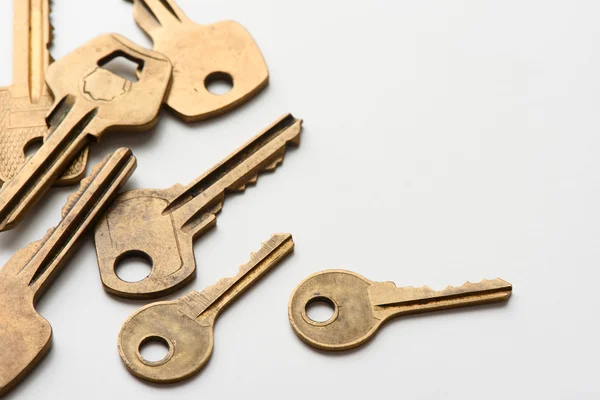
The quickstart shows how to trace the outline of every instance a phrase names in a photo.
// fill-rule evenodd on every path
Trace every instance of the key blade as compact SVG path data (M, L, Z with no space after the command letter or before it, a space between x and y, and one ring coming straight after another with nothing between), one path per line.
M180 310L191 318L202 319L214 319L224 307L232 302L253 284L255 283L293 251L294 243L290 233L273 235L268 241L263 243L260 249L251 255L249 262L241 266L239 272L235 277L225 278L201 292L192 292L180 299Z
M34 105L39 102L42 97L49 95L45 80L45 72L51 61L48 49L51 37L49 17L50 9L49 0L13 0L13 7L14 11L13 34L13 95L17 97L28 97Z
M217 213L222 208L214 205L221 202L226 194L244 190L248 184L256 182L259 174L264 171L272 171L282 162L287 146L292 145L299 145L302 120L295 119L291 114L287 114L233 153L219 164L199 178L169 204L167 208L163 211L163 215L177 212L179 220L184 221L181 229L185 232L192 232L199 227L201 223L207 220L207 213Z
M491 280L483 280L477 283L467 282L459 287L450 286L440 291L435 291L426 286L418 288L410 287L397 287L391 282L375 283L369 289L369 295L372 303L376 310L385 312L390 309L395 316L405 314L422 312L504 301L508 300L512 291L512 285L499 278Z
M0 361L0 396L8 391L29 373L46 353L51 346L52 328L48 322L35 311L35 303L44 290L65 264L87 230L93 225L97 218L114 197L119 189L127 180L135 168L135 159L129 149L119 149L94 168L91 175L83 181L78 192L70 196L64 209L62 221L54 228L50 229L43 239L33 243L16 253L0 272L0 330L0 347L3 351Z

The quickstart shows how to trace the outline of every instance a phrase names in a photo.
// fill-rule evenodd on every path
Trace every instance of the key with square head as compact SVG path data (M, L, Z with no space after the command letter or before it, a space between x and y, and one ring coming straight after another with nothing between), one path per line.
M287 114L195 181L185 187L177 184L166 190L148 189L132 190L118 197L97 226L95 240L101 279L105 289L110 293L121 297L138 298L151 298L167 294L185 284L194 277L196 268L193 241L216 224L216 213L221 210L226 194L233 192L243 191L248 184L255 183L261 171L273 170L282 162L287 146L291 144L299 145L302 121ZM116 275L115 268L124 260L133 256L146 258L153 266L149 276L139 282L125 282Z
M210 358L214 344L214 328L215 320L223 309L274 267L293 250L294 245L291 234L274 234L257 252L252 254L249 262L241 267L236 277L223 279L199 293L192 291L178 300L153 303L142 308L129 317L122 326L118 339L118 348L120 356L131 373L142 379L159 383L166 383L180 381L198 372ZM168 346L169 350L165 358L154 362L144 359L140 352L141 347L151 341L159 341Z
M78 192L70 196L62 211L62 220L56 227L49 230L43 239L32 243L17 252L0 271L0 346L2 353L0 360L0 395L7 392L30 372L47 352L51 346L52 329L48 321L36 312L35 306L41 295L65 264L78 245L82 237L105 209L135 169L136 161L129 149L122 148L107 157L82 181Z
M35 143L41 142L48 132L45 118L52 105L52 97L45 81L45 73L52 60L48 50L52 37L52 28L49 20L50 0L13 0L14 17L13 22L13 84L7 88L0 88L0 181L5 182L11 179L26 161L25 154L26 148ZM88 155L88 149L84 148L65 172L56 182L58 186L77 182L84 176Z
M179 117L188 122L203 120L222 114L248 101L268 84L269 73L261 52L248 31L238 23L233 21L223 21L209 25L199 25L189 19L173 0L134 0L134 17L137 23L150 37L154 44L154 49L166 55L172 61L174 68L173 82L166 103ZM208 85L218 81L225 81L232 85L231 91L223 94L215 94L208 90Z
M55 104L48 118L50 133L40 149L34 154L11 180L5 183L0 193L0 231L11 229L19 223L28 209L34 206L84 147L97 140L105 133L119 128L137 131L148 129L155 123L171 77L171 64L167 58L155 52L144 49L118 35L110 34L99 36L60 60L55 62L48 68L46 80L55 96ZM132 82L101 67L117 57L124 57L138 64L138 82Z
M466 283L458 288L450 286L440 291L435 291L427 287L397 287L391 282L373 282L353 272L342 270L329 270L313 274L300 283L291 296L288 309L289 320L298 337L311 346L324 350L346 350L359 346L371 338L386 321L399 316L476 305L507 301L512 291L512 285L502 279L484 280L478 283ZM326 303L333 308L333 315L327 321L314 321L307 315L306 308L316 302Z

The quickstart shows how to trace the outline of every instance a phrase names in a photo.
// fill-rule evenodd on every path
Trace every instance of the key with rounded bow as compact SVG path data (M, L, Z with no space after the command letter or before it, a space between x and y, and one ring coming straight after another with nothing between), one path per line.
M257 252L252 254L249 262L241 267L236 277L223 279L199 293L194 290L178 300L153 303L142 308L129 317L122 326L118 340L118 351L123 361L131 373L142 379L159 383L166 383L180 381L198 372L207 362L211 356L214 344L214 323L221 311L292 252L294 245L291 234L274 234ZM163 360L153 362L145 360L140 351L140 347L151 341L160 341L170 349Z
M466 283L458 288L450 286L440 291L435 291L427 287L397 287L393 282L373 282L353 272L342 270L329 270L313 274L300 283L291 296L288 309L289 320L298 337L311 346L324 350L344 350L354 348L369 340L386 321L399 316L476 305L507 301L512 291L512 285L502 279L484 280L478 283ZM306 308L317 301L325 303L333 308L333 315L327 321L314 321L307 315Z
M40 149L31 157L11 180L5 183L0 192L0 231L7 230L16 226L22 219L27 210L34 206L72 162L79 152L89 144L96 141L104 134L117 128L138 131L148 129L155 123L169 83L172 69L170 61L162 55L142 48L118 35L109 34L97 37L49 67L46 76L46 80L55 97L55 104L48 117L50 132ZM138 82L132 82L101 67L117 57L124 57L138 64Z
M13 84L9 87L0 89L0 181L5 182L11 179L26 161L25 151L31 146L41 141L49 133L45 118L52 105L52 97L45 81L45 73L52 60L48 50L52 37L52 27L50 23L50 0L13 0ZM77 157L64 174L57 180L56 184L64 185L78 182L85 174L88 152L86 147Z
M69 197L62 211L62 219L58 225L47 232L43 239L32 243L17 252L0 271L0 358L0 395L7 392L30 372L47 352L51 346L52 330L50 323L36 312L35 305L43 293L76 249L82 237L98 218L128 179L135 169L136 161L129 149L122 148L107 157L93 169L90 175L81 181L79 191Z
M165 54L174 64L174 75L172 85L166 103L179 117L188 122L207 119L224 113L246 102L268 85L269 73L261 52L248 31L238 23L233 21L223 21L208 25L199 25L190 20L173 0L133 0L135 21L152 39L155 50ZM212 83L222 81L231 84L231 88L227 93L215 94L208 90Z
M302 121L289 114L280 119L191 184L184 186L178 184L166 190L150 189L131 190L118 197L97 226L95 240L101 279L105 289L110 293L118 296L134 298L148 298L161 296L175 290L193 278L196 270L193 241L216 224L216 217L228 193L243 191L247 185L257 181L260 172L273 170L282 162L287 146L299 144ZM136 282L125 282L117 276L115 269L121 261L133 256L146 258L152 265L151 274L144 279Z

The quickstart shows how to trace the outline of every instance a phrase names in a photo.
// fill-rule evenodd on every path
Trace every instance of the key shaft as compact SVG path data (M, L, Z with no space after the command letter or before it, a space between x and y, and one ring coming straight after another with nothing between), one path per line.
M56 227L49 230L44 238L18 251L0 271L0 322L0 346L3 350L3 354L0 358L0 395L7 392L30 372L47 352L51 346L52 329L48 321L37 313L34 306L44 291L65 265L71 255L80 243L83 236L94 223L127 180L135 168L136 162L129 149L119 149L94 168L90 176L83 180L77 193L70 195L62 212L62 220Z
M277 121L209 171L187 186L176 185L166 190L146 189L134 190L119 196L96 228L96 247L101 278L106 290L112 294L124 297L156 297L170 292L187 283L194 275L196 267L193 244L195 239L214 226L227 194L243 190L248 184L256 182L261 172L275 169L282 161L288 146L299 144L302 121L288 114ZM151 262L153 267L149 276L139 282L124 282L115 274L115 265L130 256L143 256Z
M131 373L142 379L159 383L166 383L180 381L196 373L204 366L211 356L214 344L214 321L221 311L278 264L293 251L294 244L290 234L276 234L268 241L264 243L258 252L252 254L250 261L241 267L236 277L223 279L199 293L194 290L178 300L154 303L140 309L126 320L119 333L118 348L120 356ZM158 340L169 345L169 353L163 360L156 362L145 361L138 348L149 340Z

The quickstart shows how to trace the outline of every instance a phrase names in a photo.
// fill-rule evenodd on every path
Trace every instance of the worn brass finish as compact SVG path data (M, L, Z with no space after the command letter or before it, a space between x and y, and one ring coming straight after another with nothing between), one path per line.
M248 288L275 266L293 250L294 245L291 234L276 234L268 241L264 243L258 252L252 254L249 262L241 267L236 277L223 279L199 293L194 290L178 300L153 303L142 308L127 319L121 329L118 340L118 348L120 356L131 373L144 380L161 383L180 381L198 372L210 358L214 344L214 326L216 318L225 307L232 302ZM162 360L157 362L149 362L141 356L139 349L142 344L152 339L165 341L169 347L168 355Z
M135 169L136 161L129 149L119 149L92 170L91 175L83 180L78 191L69 197L62 211L62 219L58 226L49 230L41 241L33 242L16 253L0 271L0 349L2 349L0 360L0 395L7 392L30 372L50 348L52 333L50 323L36 312L35 305L40 296L67 261L82 237L108 205Z
M268 85L269 73L261 52L248 31L235 21L224 21L209 25L199 25L190 20L173 0L134 0L134 17L137 23L153 40L155 50L168 56L174 65L174 74L172 86L166 102L183 120L189 122L207 119L224 113L246 102ZM207 87L211 80L225 79L233 81L233 88L228 92L220 95L211 93Z
M146 189L129 191L118 197L97 226L95 240L101 278L106 291L118 296L136 298L148 298L160 296L176 289L193 278L196 268L193 245L193 240L216 225L216 215L221 209L227 193L243 191L248 184L255 183L260 172L273 170L282 162L287 146L291 144L299 145L302 121L289 114L280 119L202 176L187 186L177 184L166 190ZM115 265L129 256L143 256L152 262L153 267L149 276L139 282L124 282L115 274Z
M316 273L305 279L293 292L289 302L288 315L293 328L300 339L310 345L323 350L345 350L359 346L371 338L384 322L398 316L504 301L508 300L512 290L512 285L501 279L487 280L477 283L468 282L459 287L449 287L437 292L427 287L397 287L391 282L373 282L353 272L342 270L329 270ZM306 306L315 301L322 301L330 304L334 309L333 315L328 321L317 322L310 319L306 312Z
M48 50L52 37L52 29L49 18L50 6L49 0L13 0L14 17L13 22L13 84L7 88L0 88L0 181L5 182L11 179L25 162L25 150L31 143L42 140L48 132L45 118L52 105L52 96L45 82L45 73L52 60ZM89 150L85 148L75 159L71 165L56 182L58 186L77 182L84 176Z
M144 49L117 35L103 35L94 39L49 67L46 76L47 83L55 96L56 102L49 116L50 134L39 150L34 154L11 180L5 183L0 193L0 231L7 230L17 225L28 210L37 203L49 188L71 163L78 153L89 144L96 141L106 132L116 128L141 131L149 128L155 123L170 80L172 68L168 59L158 53ZM112 73L99 66L119 56L127 57L142 66L138 73L138 82L131 82Z

